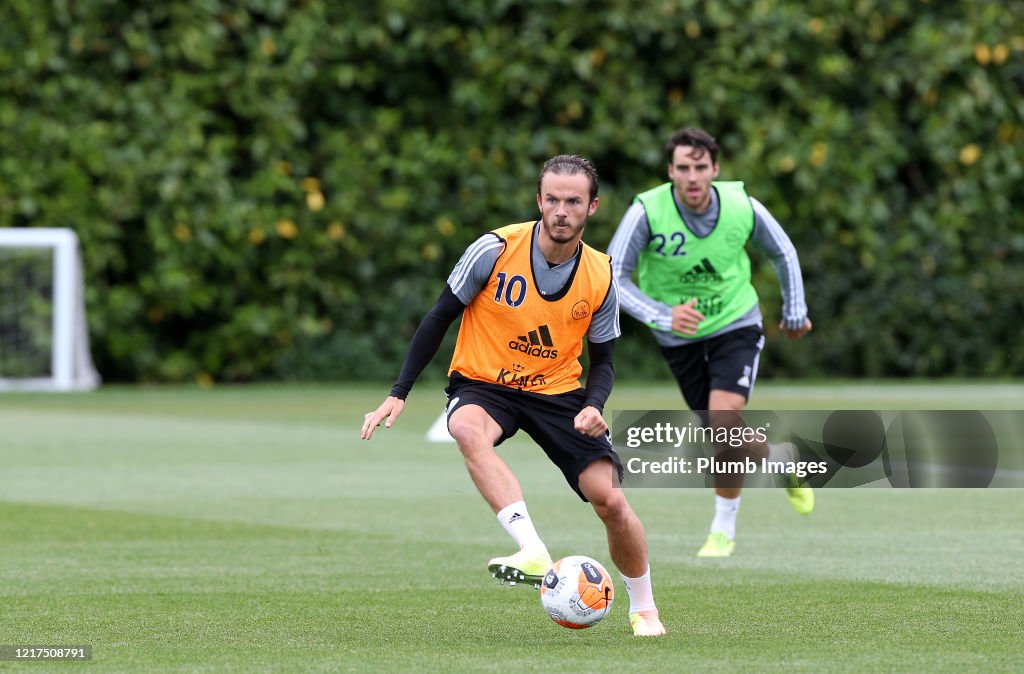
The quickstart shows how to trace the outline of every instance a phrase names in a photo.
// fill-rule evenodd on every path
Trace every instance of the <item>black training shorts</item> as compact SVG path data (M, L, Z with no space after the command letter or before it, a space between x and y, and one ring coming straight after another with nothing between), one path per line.
M757 375L759 357L764 344L763 330L758 324L733 330L711 338L679 346L661 348L686 402L691 410L708 410L710 390L722 390L742 394L748 401Z
M585 405L586 397L583 388L566 393L549 395L529 392L467 378L455 371L445 391L448 398L446 412L449 419L454 411L465 405L478 405L502 427L502 435L495 444L499 444L522 429L542 448L552 462L560 469L568 483L583 501L588 501L579 488L579 474L592 463L606 457L614 463L620 482L622 478L622 464L607 434L597 437L586 436L575 429L573 421Z

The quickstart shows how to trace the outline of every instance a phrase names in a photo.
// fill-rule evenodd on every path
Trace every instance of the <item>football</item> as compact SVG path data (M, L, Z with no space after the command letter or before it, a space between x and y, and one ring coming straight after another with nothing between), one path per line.
M545 575L541 585L541 604L551 619L558 624L571 629L581 629L591 627L602 619L610 610L613 604L614 588L610 575L600 563L589 557L576 555L563 558L553 563Z

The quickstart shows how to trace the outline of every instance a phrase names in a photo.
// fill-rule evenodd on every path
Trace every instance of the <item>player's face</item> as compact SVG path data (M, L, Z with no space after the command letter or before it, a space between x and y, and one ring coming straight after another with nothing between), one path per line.
M566 175L548 173L542 178L540 193L537 198L542 217L542 231L552 241L559 244L576 244L582 236L586 219L596 211L598 203L597 197L591 201L589 196L590 184L588 177L582 174Z
M711 181L719 174L719 165L711 160L710 154L700 148L689 146L675 146L672 163L668 167L668 176L673 183L678 197L688 209L697 212L704 212L710 204Z

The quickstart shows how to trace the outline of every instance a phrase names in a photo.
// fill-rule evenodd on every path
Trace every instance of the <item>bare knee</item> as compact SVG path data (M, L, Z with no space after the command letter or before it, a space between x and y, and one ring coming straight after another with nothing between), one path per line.
M738 411L745 408L747 400L744 395L730 391L718 389L713 389L709 395L709 410L727 410Z
M502 435L502 428L481 408L474 405L468 405L455 411L448 420L448 426L449 432L455 440L463 454L467 456L482 451L493 451L494 445Z
M592 463L582 471L578 479L579 488L582 493L591 504L598 516L606 523L612 523L621 521L629 516L632 512L622 489L615 486L617 482L614 478L615 467L610 459L605 458Z
M486 443L487 438L483 428L478 424L452 420L449 423L448 428L449 432L456 441L460 448L478 446L482 443Z
M621 489L610 487L605 490L601 490L597 493L589 496L591 504L599 518L606 523L613 523L625 521L631 516L632 510Z
M715 389L711 392L708 405L710 419L713 426L728 426L733 425L737 422L738 416L745 408L747 402L745 396L732 392Z

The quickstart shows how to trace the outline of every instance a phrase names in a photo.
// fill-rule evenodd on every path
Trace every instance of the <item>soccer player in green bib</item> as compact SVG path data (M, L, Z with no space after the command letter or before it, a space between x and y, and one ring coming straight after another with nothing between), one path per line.
M751 284L750 261L745 249L748 240L771 260L779 280L783 299L781 329L791 339L799 339L811 330L797 253L782 227L760 202L747 195L742 182L717 181L719 148L714 138L702 129L688 128L673 132L666 145L669 182L639 194L625 214L608 248L623 310L650 327L691 411L709 411L704 418L714 424L715 414L734 416L743 410L753 389L764 339L757 292ZM741 486L734 475L728 480L716 478L715 514L708 537L698 557L727 557L734 551ZM813 491L794 484L786 490L796 512L809 515L813 508ZM788 444L761 448L772 460L791 461L793 448Z

